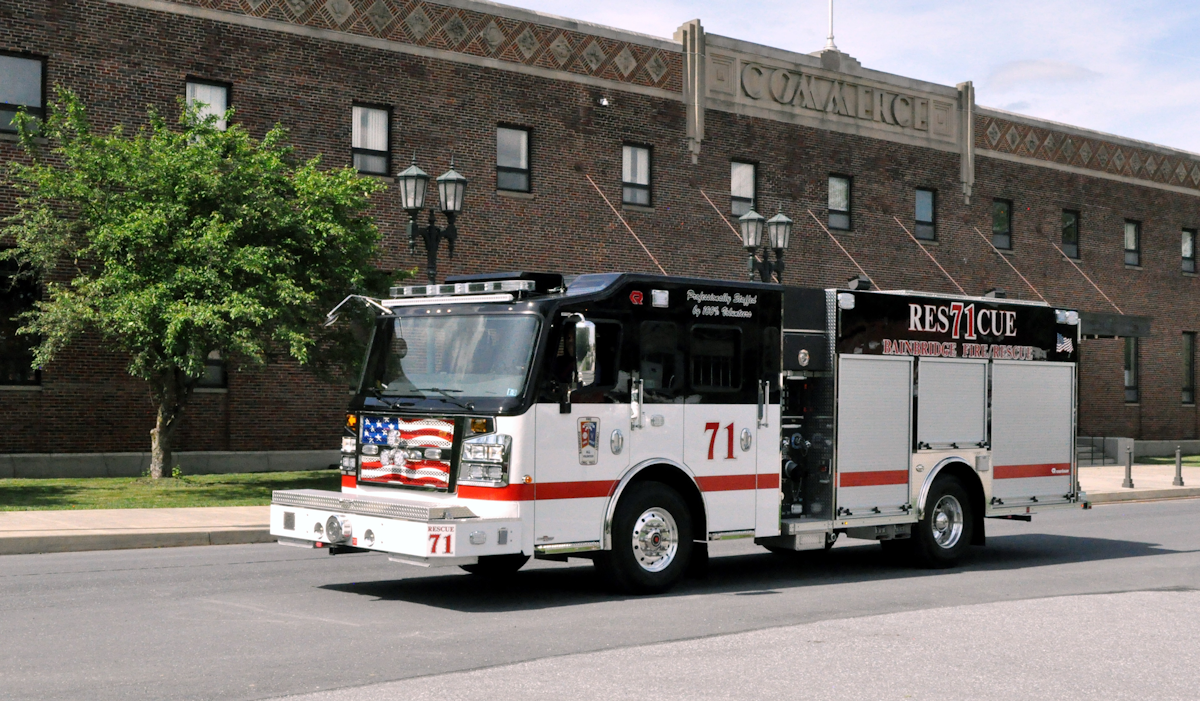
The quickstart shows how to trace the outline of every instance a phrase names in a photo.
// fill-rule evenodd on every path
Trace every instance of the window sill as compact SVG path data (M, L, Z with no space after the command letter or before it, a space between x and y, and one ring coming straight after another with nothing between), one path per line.
M1009 249L1005 249L995 248L1000 254L1010 256L1015 255L1015 250L1010 248Z
M656 208L652 206L646 206L622 203L622 210L626 211L646 213L656 213Z
M1181 270L1181 274L1185 277L1200 277L1200 274L1194 272L1182 271Z
M228 394L228 388L206 387L197 387L192 391L197 394Z
M1125 269L1134 270L1143 270L1143 267L1139 265L1135 265L1125 264Z
M1126 402L1124 405L1127 407L1140 407L1140 401L1138 402Z
M498 189L494 191L497 196L520 199L530 200L536 198L533 192L527 192L508 190Z
M939 240L935 239L923 239L918 237L914 237L921 245L928 246L930 245L935 246L939 246L940 244Z
M42 385L38 384L36 385L0 385L0 391L34 392L38 392L43 390Z
M19 142L19 137L16 133L4 132L0 132L0 142ZM35 137L33 142L39 145L45 145L49 143L47 139L42 137Z

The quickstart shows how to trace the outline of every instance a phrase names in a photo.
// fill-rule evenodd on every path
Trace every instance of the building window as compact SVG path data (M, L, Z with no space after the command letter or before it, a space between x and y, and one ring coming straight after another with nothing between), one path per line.
M755 208L756 186L756 166L750 163L731 161L731 211L733 215L739 217L746 214Z
M0 54L0 132L15 132L16 128L12 121L19 109L24 108L27 113L40 119L44 119L45 89L45 60L28 56L6 55Z
M186 81L186 100L188 105L197 107L197 115L201 121L212 115L216 119L215 126L222 131L228 127L224 116L230 104L230 84L190 79Z
M227 371L225 362L220 352L215 350L209 353L206 358L204 373L197 383L197 387L206 388L223 388L227 387Z
M1124 353L1124 379L1125 403L1137 403L1139 399L1139 388L1138 384L1139 368L1139 339L1135 337L1126 337Z
M497 189L510 191L531 192L529 156L529 131L521 128L497 127Z
M917 239L936 240L936 194L934 190L924 189L917 189L915 199L915 235Z
M623 189L623 203L631 205L650 206L651 202L650 180L651 166L651 152L648 147L629 145L624 145L623 150L622 185Z
M1079 252L1079 239L1080 213L1077 211L1067 210L1063 210L1062 215L1062 249L1065 254L1071 258L1077 259L1080 257Z
M39 288L35 280L25 275L18 275L19 268L14 260L0 260L0 385L35 385L40 383L40 372L32 368L34 339L30 336L16 334L22 323L17 316L32 309L39 296Z
M1181 246L1182 268L1183 272L1196 273L1195 243L1197 231L1194 229L1182 229Z
M1126 265L1133 266L1140 266L1140 230L1141 226L1140 222L1126 220L1124 226L1124 261Z
M834 229L849 230L851 226L851 210L852 198L850 177L831 175L828 182L828 223L830 228Z
M353 166L361 173L385 175L390 174L390 154L389 139L390 109L385 107L362 105L353 105L352 110L352 148Z
M992 234L992 243L997 249L1012 250L1012 202L1008 200L996 199L993 201Z
M1195 404L1195 361L1196 333L1184 331L1182 335L1182 402L1186 404Z

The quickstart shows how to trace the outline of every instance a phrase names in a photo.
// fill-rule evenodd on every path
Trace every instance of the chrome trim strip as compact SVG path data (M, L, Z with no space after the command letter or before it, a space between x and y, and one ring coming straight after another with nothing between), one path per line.
M755 529L732 531L710 533L708 536L708 541L718 541L751 538L755 536Z
M950 456L940 461L931 469L922 485L916 505L916 512L918 520L923 517L923 512L928 493L935 478L942 468L954 462L960 462L971 468L971 462L960 456ZM990 456L990 452L986 453Z
M597 551L602 549L599 542L594 541L590 542L565 543L541 545L535 546L535 553L542 554L562 554Z
M289 490L273 492L272 505L317 509L341 513L420 522L427 522L441 520L479 518L466 506L443 506L360 497L343 496L339 493L316 490Z
M619 481L609 501L605 514L603 525L601 545L603 550L612 550L611 529L616 506L625 488L634 476L651 465L663 464L677 468L688 477L701 495L701 502L705 510L705 523L708 523L707 504L703 497L703 491L699 488L694 475L689 469L680 463L664 458L652 458L643 461L629 468Z

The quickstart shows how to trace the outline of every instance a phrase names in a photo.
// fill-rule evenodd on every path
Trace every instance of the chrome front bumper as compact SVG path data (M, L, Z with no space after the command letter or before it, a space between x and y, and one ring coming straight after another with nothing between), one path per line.
M452 566L476 563L481 556L521 553L521 523L519 519L482 519L465 506L446 506L417 502L348 495L317 490L274 491L271 508L270 532L284 544L311 547L345 546L387 553L394 560L422 566ZM332 516L350 527L350 536L337 540L330 540L327 525Z

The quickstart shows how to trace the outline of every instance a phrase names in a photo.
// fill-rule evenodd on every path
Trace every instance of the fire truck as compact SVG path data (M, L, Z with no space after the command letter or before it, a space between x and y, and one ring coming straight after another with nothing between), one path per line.
M531 558L587 557L615 588L633 592L663 592L707 557L708 542L745 538L776 552L828 549L839 536L880 541L884 548L929 566L949 566L985 539L985 518L1029 519L1037 511L1088 505L1078 486L1074 448L1079 327L1078 312L1027 301L864 289L807 289L771 284L620 273L577 275L508 273L450 278L446 283L392 288L390 299L370 301L378 311L359 387L348 411L341 446L341 491L292 490L273 493L271 532L283 544L326 549L331 553L380 552L394 561L427 567L457 566L480 576L513 573Z

